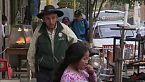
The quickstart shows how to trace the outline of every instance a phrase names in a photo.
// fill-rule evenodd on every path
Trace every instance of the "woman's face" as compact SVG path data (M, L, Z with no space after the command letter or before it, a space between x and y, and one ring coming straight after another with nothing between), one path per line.
M78 67L79 70L81 70L85 69L86 65L87 66L89 59L89 54L90 54L88 50L84 55L79 62L77 67Z
M69 25L70 21L69 23L69 20L65 19L63 22L64 24Z

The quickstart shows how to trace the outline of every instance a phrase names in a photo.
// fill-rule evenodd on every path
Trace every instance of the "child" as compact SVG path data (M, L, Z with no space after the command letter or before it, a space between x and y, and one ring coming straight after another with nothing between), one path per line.
M68 49L66 51L65 57L63 61L58 69L55 74L54 82L97 82L96 79L96 75L92 66L90 65L88 65L89 55L90 55L89 50L89 48L85 45L81 43L75 43L71 45L70 45Z

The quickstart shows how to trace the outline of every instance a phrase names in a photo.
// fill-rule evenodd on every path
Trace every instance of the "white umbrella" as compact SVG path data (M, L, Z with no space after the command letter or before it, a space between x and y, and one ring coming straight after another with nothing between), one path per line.
M59 10L63 11L64 15L58 19L60 20L58 21L62 21L63 17L69 17L70 21L74 20L73 19L74 13L73 9L69 8L63 8L59 9Z

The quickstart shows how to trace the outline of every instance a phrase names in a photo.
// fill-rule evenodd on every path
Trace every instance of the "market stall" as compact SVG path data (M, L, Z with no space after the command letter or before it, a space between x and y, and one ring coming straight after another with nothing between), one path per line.
M17 77L17 75L20 79L21 75L21 74L26 73L27 73L27 62L26 57L27 59L27 53L30 42L30 40L32 36L32 29L31 25L16 25L12 27L9 39L9 48L6 49L6 56L13 70L13 77Z

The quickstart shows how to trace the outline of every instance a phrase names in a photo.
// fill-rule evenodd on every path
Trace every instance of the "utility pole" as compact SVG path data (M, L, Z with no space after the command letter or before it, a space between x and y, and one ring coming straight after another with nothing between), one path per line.
M122 74L123 62L124 48L125 34L125 30L133 30L135 29L129 28L127 26L128 12L129 4L125 4L125 14L124 21L124 25L118 26L121 28L113 28L110 30L121 30L120 44L120 49L118 53L116 54L114 55L116 55L115 60L115 66L114 71L115 69L115 76L114 81L117 82L122 82Z

